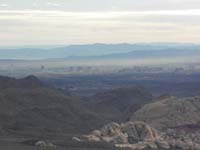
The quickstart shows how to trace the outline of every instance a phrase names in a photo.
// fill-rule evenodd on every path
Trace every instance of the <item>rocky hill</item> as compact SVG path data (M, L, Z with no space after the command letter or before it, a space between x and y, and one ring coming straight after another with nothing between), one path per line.
M174 97L169 97L153 103L147 104L141 108L141 109L134 113L130 119L130 120L135 121L135 120L139 121L143 121L155 128L166 133L170 136L172 136L178 138L187 138L192 140L192 141L200 143L200 117L199 119L200 113L200 97L185 98L185 99L181 98L181 99Z
M122 124L112 123L105 126L99 130L95 130L89 134L88 135L84 135L79 138L76 137L72 138L76 141L81 142L100 143L103 142L107 143L114 144L117 150L178 150L199 150L200 144L194 142L190 139L182 138L182 139L167 135L166 133L158 131L143 122L127 122Z
M196 125L200 123L200 117L199 119L200 111L200 97L187 98L183 98L179 99L175 97L170 97L155 102L153 103L147 104L141 108L141 109L134 113L134 115L129 119L132 120L138 120L146 122L152 126L156 128L162 129L173 128L180 126L187 125L192 125L190 124Z
M95 130L89 134L81 136L82 137L78 138L79 142L85 141L90 142L104 142L109 143L115 145L116 149L123 150L178 150L199 150L200 144L200 97L185 98L180 99L172 96L162 96L157 100L151 103L145 105L140 109L134 113L132 115L129 122L119 124L117 123L112 123L105 126L99 130Z

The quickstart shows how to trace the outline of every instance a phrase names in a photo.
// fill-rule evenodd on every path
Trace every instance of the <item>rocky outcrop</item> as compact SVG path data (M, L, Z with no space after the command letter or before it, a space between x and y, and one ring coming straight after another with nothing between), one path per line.
M143 122L129 122L120 124L114 123L112 123L105 126L99 130L96 130L87 135L83 135L79 140L79 142L81 141L96 142L102 142L111 143L115 145L116 149L123 150L176 150L199 150L200 146L199 144L195 143L190 139L176 139L172 137L170 137L166 134L158 131Z
M39 141L35 143L36 150L56 150L56 145L53 144L47 141Z
M158 132L146 124L142 122L127 122L129 123L122 124L122 131L123 133L127 133L128 137L128 141L130 144L134 144L139 142L144 141L154 140L159 138L159 136Z
M166 133L169 137L172 137L177 140L187 139L191 139L192 141L196 143L200 143L200 97L182 98L171 97L173 96L169 97L163 97L163 99L144 105L141 109L132 114L130 120L132 121L137 120L142 121L148 124L152 127L156 129Z

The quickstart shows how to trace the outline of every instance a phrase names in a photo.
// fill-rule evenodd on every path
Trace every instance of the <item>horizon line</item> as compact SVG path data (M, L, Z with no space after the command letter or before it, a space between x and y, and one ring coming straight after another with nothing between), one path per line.
M157 45L162 44L178 44L182 45L180 44L196 45L200 45L200 43L190 42L134 42L136 43L126 42L113 43L99 42L95 42L93 43L85 43L69 44L41 44L37 45L37 44L20 45L16 45L10 46L11 45L4 46L0 46L0 50L2 48L22 48L37 47L49 47L47 46L52 47L73 46L77 46L92 45L120 45L124 44L128 45L141 44L141 45L146 44L159 44Z

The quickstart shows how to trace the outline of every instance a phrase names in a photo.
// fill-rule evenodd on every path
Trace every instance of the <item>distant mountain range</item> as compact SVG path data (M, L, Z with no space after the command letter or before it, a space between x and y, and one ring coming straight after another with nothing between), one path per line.
M68 59L70 60L85 59L138 59L150 58L179 57L185 57L198 56L200 53L200 45L194 44L184 44L168 43L164 43L134 44L129 44L123 43L125 44L102 44L80 45L72 45L63 47L41 48L18 48L6 49L4 48L0 49L0 59L4 59L8 60L15 59L28 60L51 59Z

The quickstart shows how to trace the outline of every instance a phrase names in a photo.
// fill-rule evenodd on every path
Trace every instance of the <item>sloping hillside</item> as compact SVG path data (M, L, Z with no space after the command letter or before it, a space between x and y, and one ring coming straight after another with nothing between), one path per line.
M96 142L105 142L114 144L116 147L116 149L145 150L194 150L199 150L200 138L200 117L199 119L200 111L200 97L187 98L183 99L179 99L175 97L169 96L162 96L157 101L145 105L140 109L134 113L130 119L131 121L119 124L117 123L112 123L105 126L99 130L95 130L89 134L81 136L79 140L81 141Z
M48 133L46 132L67 133L79 133L88 131L99 127L107 123L114 121L120 122L128 119L129 114L131 114L140 108L145 104L151 102L153 96L145 89L140 87L120 88L115 89L100 93L86 99L89 99L85 102L81 97L70 95L72 94L65 94L65 92L54 88L45 86L37 77L33 76L29 76L23 79L18 79L6 77L0 77L0 125L2 134L5 133L11 133L15 132L19 133L24 132L26 133L31 132Z
M67 96L61 91L51 88L43 86L43 84L35 77L31 76L26 78L17 80L17 79L5 77L1 77L0 104L0 125L2 133L5 132L18 132L22 131L24 132L37 131L50 132L48 131L65 132L81 132L86 131L92 129L96 126L100 126L106 122L101 116L92 112L85 108L81 100L77 97L71 96Z
M120 120L118 121L122 121L126 120L129 113L132 113L139 109L139 108L145 104L150 103L153 98L152 94L148 92L145 88L139 87L130 87L126 88L119 88L100 93L97 94L92 97L91 100L93 104L93 110L98 113L102 114L106 114L108 116L113 117L114 122L115 121Z
M147 122L147 123L156 128L159 129L175 128L177 127L189 125L198 125L200 122L200 97L187 98L183 99L179 99L175 97L171 97L152 103L146 105L136 112L133 115L130 119L131 120L138 120Z

